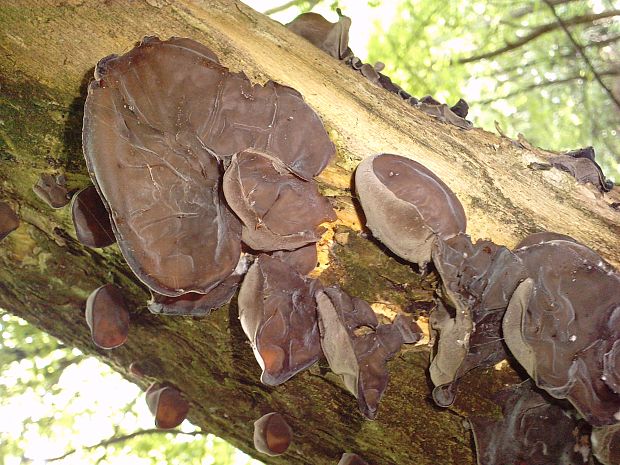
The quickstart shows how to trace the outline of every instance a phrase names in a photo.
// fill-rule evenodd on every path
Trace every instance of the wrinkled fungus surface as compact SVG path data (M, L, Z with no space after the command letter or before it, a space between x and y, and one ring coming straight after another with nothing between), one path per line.
M288 29L307 40L336 59L343 59L350 55L352 51L348 48L349 32L351 24L351 19L340 14L338 22L332 24L319 14L309 12L297 16L293 21L286 25Z
M620 396L614 389L614 367L620 336L620 275L597 254L585 246L572 241L552 240L516 250L516 254L523 260L530 277L519 286L511 299L503 323L503 330L509 349L538 385L554 397L569 400L589 423L596 426L611 424L620 421Z
M320 194L315 182L302 179L289 170L280 160L267 154L248 150L233 156L231 163L224 174L223 189L227 203L243 223L242 241L255 250L269 251L278 250L293 250L318 240L324 231L319 225L327 221L334 221L336 216L327 199Z
M593 147L586 147L586 148L570 151L553 157L549 160L553 166L569 173L580 183L592 183L599 191L608 192L613 188L613 182L605 179L605 176L601 168L595 161L595 153Z
M86 246L96 248L102 248L110 245L116 242L108 213L95 187L91 186L81 190L73 197L71 206L72 218L78 241Z
M608 426L593 429L591 436L591 440L593 453L602 464L607 465L615 465L620 464L620 424Z
M8 204L0 201L0 240L4 239L6 236L19 227L20 222L18 216Z
M286 263L295 269L299 273L302 275L307 275L316 268L318 257L316 243L312 243L300 248L292 251L276 251L270 255Z
M153 383L147 390L145 394L146 403L149 409L155 418L155 423L158 428L169 429L179 426L185 419L189 411L190 405L175 387Z
M466 227L466 220L463 208L455 194L434 174L421 164L402 156L389 154L380 154L365 159L358 165L355 175L355 188L372 234L399 256L409 261L423 265L430 260L432 246L437 237L447 239L465 231Z
M292 430L282 415L276 412L270 412L254 422L254 445L256 450L264 454L271 456L277 456L283 454L287 450L291 443L292 439Z
M278 385L316 362L321 355L320 338L314 296L314 290L318 282L306 279L288 264L262 253L250 268L243 282L238 296L239 316L243 330L250 341L256 358L263 371L261 377L262 382L269 385Z
M34 193L49 206L56 209L61 208L68 204L70 200L68 195L68 191L66 187L66 180L63 174L53 175L46 173L42 173L37 182L33 188Z
M319 325L321 333L321 346L332 371L342 377L346 388L357 398L360 411L369 419L375 419L379 403L388 383L387 361L399 351L404 339L398 324L379 324L372 308L363 300L350 297L338 287L331 287L316 292L319 317Z
M532 387L531 382L528 381L520 385L508 387L494 395L492 400L502 408L502 419L479 417L469 417L474 435L478 465L577 465L590 463L590 449L583 445L583 437L588 435L587 428L565 413L559 406L552 404Z
M129 328L129 312L127 308L127 304L123 296L121 289L112 284L107 284L97 289L91 293L87 300L85 313L86 321L90 329L93 342L98 346L104 349L111 349L122 345L127 339Z
M111 214L115 234L127 262L140 279L158 294L174 296L189 292L207 293L232 273L239 259L241 224L224 203L221 191L221 177L224 165L233 154L251 148L271 153L301 177L309 179L323 169L334 154L334 148L317 116L297 91L270 81L263 86L253 84L241 73L232 73L218 63L214 54L207 48L189 39L175 38L165 41L149 37L125 55L105 57L98 63L95 73L96 80L90 84L85 109L83 140L85 158L94 182Z

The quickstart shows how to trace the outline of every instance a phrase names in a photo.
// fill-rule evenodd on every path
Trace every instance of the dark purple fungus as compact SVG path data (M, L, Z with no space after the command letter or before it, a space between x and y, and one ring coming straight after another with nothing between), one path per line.
M73 197L71 206L72 218L76 233L77 238L79 242L89 247L100 248L108 246L116 242L109 215L95 187L90 186L81 190Z
M46 173L42 173L37 182L33 188L34 193L49 206L56 209L61 208L68 204L70 199L69 199L65 176L61 174L57 175L53 175Z
M270 155L248 150L235 155L223 178L223 189L227 203L243 223L241 240L255 250L267 251L280 250L293 250L318 240L324 231L319 225L327 221L333 221L337 218L328 200L320 194L314 181L301 179L292 172L278 159Z
M355 175L356 192L367 220L367 225L375 237L399 256L408 261L424 265L430 260L432 246L437 237L447 239L465 231L466 227L466 219L462 205L450 188L426 167L410 159L398 155L380 154L365 159L358 165Z
M569 415L560 407L551 403L533 388L530 380L518 385L509 387L495 394L491 399L502 409L502 419L474 416L469 418L474 436L478 465L574 465L590 463L591 455L589 448L582 445L582 436L587 436L587 427Z
M362 459L359 455L352 453L344 453L338 463L338 465L368 465L368 463Z
M578 242L576 240L569 236L562 234L553 232L545 231L540 232L531 234L527 236L516 245L515 250L518 249L554 240L563 240L567 241Z
M189 411L190 405L176 388L158 383L153 383L147 390L145 394L146 403L149 409L155 418L155 424L158 428L169 429L179 426L185 419Z
M361 66L360 70L361 74L374 84L379 85L380 76L378 71L376 70L374 66L371 65L366 63Z
M421 340L423 336L423 331L411 316L400 314L395 317L392 323L395 329L399 331L401 335L403 343L408 344L414 344Z
M271 254L271 256L280 260L286 263L296 270L300 275L308 275L316 268L318 259L317 254L317 248L315 243L312 243L298 249L291 251L276 251Z
M250 341L256 358L262 369L261 381L268 385L278 385L315 363L321 357L321 348L314 293L317 282L305 279L290 265L262 253L249 269L244 279L238 296L239 318L244 331Z
M471 122L453 112L446 104L436 104L426 103L423 98L418 104L414 105L423 112L440 120L441 121L449 123L462 129L470 129L474 126Z
M467 115L469 110L469 106L467 102L463 99L459 99L457 103L449 109L456 115L461 118L466 118Z
M254 446L257 451L270 456L277 456L283 454L289 447L291 443L293 434L291 428L281 414L273 412L265 415L254 422L254 433L253 438L254 442Z
M620 396L615 390L604 364L610 362L620 337L620 275L596 253L584 245L572 241L552 240L519 249L514 252L522 259L530 277L518 286L511 299L503 321L503 335L510 351L540 387L556 398L569 400L589 423L597 427L620 422Z
M353 54L348 47L349 31L351 24L351 19L341 14L337 23L331 23L319 14L309 12L301 14L292 21L286 25L288 29L307 40L336 59L344 59Z
M473 244L468 236L462 234L445 241L438 239L433 249L432 258L442 280L442 297L448 305L440 302L430 315L432 335L437 342L431 356L430 376L436 387L433 393L436 402L442 406L450 405L456 394L456 386L449 386L476 367L490 367L507 357L501 330L503 317L510 298L520 282L527 278L526 270L520 259L506 248L487 241L479 241Z
M571 151L552 157L549 161L555 167L571 174L580 183L592 183L599 191L608 192L613 188L613 182L605 179L605 176L601 168L595 161L595 155L593 147L588 147Z
M430 95L426 95L420 99L420 103L426 104L429 105L437 106L441 105L441 102L438 101L431 96Z
M20 223L19 218L13 210L7 203L0 201L0 240L4 239L5 237L13 231L18 228Z
M602 378L605 383L611 390L617 394L620 394L620 339L617 339L609 349L610 350L603 355L603 374ZM620 321L616 321L615 323L620 326ZM620 317L620 314L617 314L616 317Z
M616 465L620 464L620 424L608 426L593 429L591 435L592 452L597 459L604 465Z
M97 289L91 293L87 300L85 313L86 321L90 329L93 342L98 346L104 349L112 349L121 345L126 341L129 329L129 313L126 302L122 294L121 289L112 284L107 284Z
M350 297L338 287L331 287L316 292L321 337L321 346L332 371L341 376L347 389L357 398L359 407L364 416L371 420L376 418L378 405L388 383L387 361L397 353L403 343L403 336L398 325L388 324L379 325L375 314L370 306L363 300Z

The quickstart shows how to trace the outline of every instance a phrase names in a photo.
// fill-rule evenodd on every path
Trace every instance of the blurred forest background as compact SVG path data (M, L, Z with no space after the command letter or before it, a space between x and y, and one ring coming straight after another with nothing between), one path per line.
M387 75L416 97L428 95L452 105L462 96L471 106L469 118L477 126L495 132L495 121L510 138L522 133L530 143L552 150L568 150L592 145L606 175L620 184L620 2L609 0L400 0L372 1L358 0L324 1L246 0L249 5L285 24L302 11L317 11L332 21L337 20L336 7L352 18L351 49L366 62L385 62ZM219 439L186 423L172 432L156 430L139 389L105 365L56 340L9 314L0 312L0 465L39 464L197 464L240 465L259 464Z

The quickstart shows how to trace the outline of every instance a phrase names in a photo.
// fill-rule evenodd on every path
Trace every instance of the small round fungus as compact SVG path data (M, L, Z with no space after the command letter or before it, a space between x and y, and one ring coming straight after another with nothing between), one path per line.
M116 242L109 215L101 199L94 186L90 186L78 192L73 198L71 208L72 218L76 233L77 238L79 242L89 247L100 248L108 246Z
M359 455L352 453L344 453L338 463L338 465L368 465L368 463L362 459Z
M285 420L282 415L276 412L272 412L265 415L254 422L254 445L257 451L270 456L277 456L283 454L289 447L291 443L293 433L291 428Z
M85 314L87 323L91 331L91 335L94 343L98 346L104 349L112 349L121 345L126 341L129 329L129 313L125 299L123 297L121 289L112 284L107 284L93 291L88 298L86 304L86 310Z
M410 159L398 155L380 154L368 158L362 161L356 170L355 179L356 190L367 220L367 224L373 235L399 256L411 262L424 265L430 260L432 246L437 237L447 239L465 231L466 227L465 213L461 204L455 195L440 179L424 166Z
M19 218L10 206L6 203L0 201L0 240L4 239L5 237L13 231L18 228L20 223Z
M66 180L63 174L53 175L46 173L42 173L37 182L33 188L34 193L49 206L55 209L61 208L69 203L68 191L66 187Z
M180 425L185 419L189 410L190 405L176 388L158 383L153 383L147 390L145 394L146 403L149 409L155 418L155 424L158 428L167 429L174 428Z

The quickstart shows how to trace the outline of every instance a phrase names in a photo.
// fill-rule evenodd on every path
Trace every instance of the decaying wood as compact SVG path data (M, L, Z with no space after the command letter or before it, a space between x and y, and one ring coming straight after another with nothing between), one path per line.
M82 188L90 183L81 152L81 123L85 89L97 60L112 53L125 53L144 35L192 37L213 49L223 63L234 71L243 70L254 81L274 80L298 89L321 117L338 149L338 158L320 177L323 193L330 198L341 220L323 241L322 279L326 284L339 283L351 294L365 299L389 315L397 310L423 308L430 299L434 282L433 274L423 280L404 264L392 258L360 232L362 221L351 197L351 172L362 158L382 151L407 155L431 169L452 188L465 206L471 235L511 246L528 233L546 229L568 234L590 246L617 267L620 263L620 213L609 207L610 200L558 170L534 171L528 165L546 161L546 152L524 149L510 140L478 129L465 131L437 122L381 89L274 22L236 1L143 0L14 0L0 7L0 199L11 205L21 218L21 225L0 244L0 306L89 353L95 353L125 374L129 363L137 361L148 376L139 383L144 387L151 381L168 381L179 387L191 401L190 419L196 424L251 453L253 421L272 410L281 412L294 430L294 442L286 455L266 460L270 463L337 463L342 451L356 452L373 464L401 464L474 463L470 436L458 414L469 412L497 413L487 393L516 378L511 369L495 370L493 376L470 376L462 383L459 402L449 411L433 407L427 377L428 351L425 347L409 348L389 364L391 381L375 422L366 421L356 412L356 401L321 363L274 389L259 384L260 370L238 322L235 302L205 318L182 318L151 315L146 308L147 292L125 265L116 246L101 250L86 249L77 243L71 224L69 207L53 211L31 191L41 173L65 174L69 191ZM92 290L110 281L125 289L134 307L129 338L125 346L111 351L96 350L83 317L84 302Z

